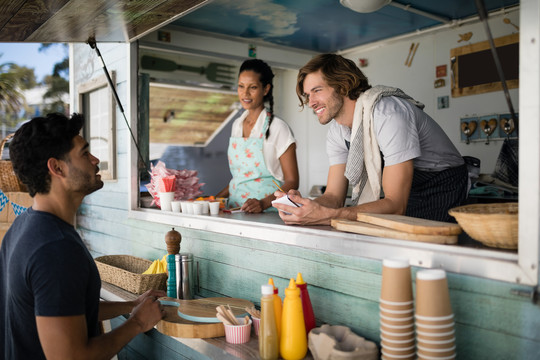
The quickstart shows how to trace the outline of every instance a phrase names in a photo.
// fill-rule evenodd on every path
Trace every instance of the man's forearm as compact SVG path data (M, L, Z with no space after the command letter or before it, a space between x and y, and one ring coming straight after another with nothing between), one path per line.
M314 201L321 205L325 207L337 209L343 207L344 203L344 201L335 196L331 195L325 193L321 196L314 199Z
M135 304L131 301L121 302L117 302L101 301L99 308L99 314L98 316L100 321L110 319L122 315L131 313L131 312Z

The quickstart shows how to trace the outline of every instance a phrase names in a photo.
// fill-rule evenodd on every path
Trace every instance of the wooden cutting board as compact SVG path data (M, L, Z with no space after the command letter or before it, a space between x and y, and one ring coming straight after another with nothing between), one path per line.
M222 305L229 307L236 317L242 317L246 315L245 307L250 308L254 306L252 302L243 299L220 297L196 299L197 300L182 300L168 297L164 297L159 299L163 306L166 313L165 317L156 325L156 329L165 335L186 338L208 338L225 336L224 325L216 317L216 307Z
M362 222L385 227L396 230L416 234L439 235L459 235L462 231L461 227L457 224L423 219L408 216L388 214L357 213L357 220Z
M337 230L361 234L395 239L434 243L441 244L456 244L458 240L457 235L415 234L388 228L363 222L339 219L331 219L331 225Z

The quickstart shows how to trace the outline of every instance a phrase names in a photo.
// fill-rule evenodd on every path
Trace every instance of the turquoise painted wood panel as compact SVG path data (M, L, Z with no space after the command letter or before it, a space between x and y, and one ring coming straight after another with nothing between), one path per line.
M225 296L242 297L259 304L260 285L266 283L271 276L279 288L282 297L290 278L295 278L298 271L302 273L308 287L318 324L324 323L346 325L367 339L379 342L379 317L378 302L382 269L380 261L325 253L320 251L252 239L185 228L176 228L182 235L181 252L192 252L199 266L200 296ZM450 294L456 320L456 334L459 359L540 359L540 329L536 324L540 324L540 306L510 292L519 285L448 273ZM170 226L128 219L125 211L114 208L84 204L78 217L79 229L85 241L94 253L113 254L119 251L150 259L159 258L165 249L164 236ZM154 339L141 348L158 346ZM418 269L413 268L413 280Z

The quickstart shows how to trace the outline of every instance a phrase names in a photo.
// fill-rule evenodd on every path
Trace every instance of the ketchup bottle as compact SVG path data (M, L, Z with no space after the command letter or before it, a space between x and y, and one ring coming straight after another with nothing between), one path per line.
M301 272L297 274L296 285L300 289L300 293L302 304L306 331L306 335L309 335L309 332L316 326L314 312L312 306L307 288L307 283L303 280Z

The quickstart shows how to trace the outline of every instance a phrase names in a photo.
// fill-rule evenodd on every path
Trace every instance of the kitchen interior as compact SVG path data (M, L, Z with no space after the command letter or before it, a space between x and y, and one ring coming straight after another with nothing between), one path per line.
M317 328L313 335L339 340L339 331L347 328L368 354L376 345L379 357L383 339L380 320L384 301L416 301L417 311L423 270L446 270L447 285L439 294L447 295L444 316L453 318L455 353L446 357L464 359L534 359L540 357L538 292L539 210L538 79L538 48L532 39L538 39L539 0L485 0L490 31L504 63L505 83L499 80L496 65L486 65L491 56L490 42L474 1L380 1L376 8L359 11L346 7L365 6L363 1L304 0L292 2L252 1L246 4L223 0L207 1L178 1L176 11L171 4L161 22L151 17L144 29L131 26L96 35L97 42L137 139L132 141L118 105L111 101L114 148L110 159L113 170L103 190L86 198L77 217L77 228L95 259L119 256L141 258L139 274L163 257L172 226L181 234L180 253L185 255L191 282L189 290L194 299L227 298L244 300L241 306L261 308L261 285L272 279L283 300L291 279L305 279ZM323 192L328 170L325 146L326 129L309 109L300 110L295 91L297 72L313 55L332 51L354 60L372 83L398 87L426 105L425 110L443 128L463 156L469 159L471 183L470 203L519 203L519 235L513 231L514 248L485 245L462 232L457 243L430 242L337 230L332 228L285 226L279 218L266 214L247 216L242 214L196 215L160 211L147 191L149 168L138 167L140 150L145 162L154 166L161 160L167 168L197 170L203 196L212 196L230 180L226 150L232 122L242 111L237 102L235 83L239 65L247 58L261 58L273 67L276 114L287 122L296 136L301 193L316 197ZM178 318L176 306L187 300L179 299L167 308L169 317L153 330L133 340L118 358L183 358L250 359L259 357L257 336L254 328L245 344L227 343L224 326L198 318L199 337ZM83 109L82 94L95 79L104 87L102 62L85 42L87 35L83 32L70 48L72 110ZM407 257L405 268L412 290L406 299L394 299L385 286L387 268L397 265L384 260ZM104 283L102 297L107 300L133 299L139 289L119 289L117 267ZM514 176L501 181L494 177L501 163L501 154L516 156L518 140L522 162L531 166L527 173L522 166L518 193L516 157L507 170ZM320 348L310 346L306 358L331 358ZM151 275L160 287L166 287L164 273ZM116 327L126 319L118 318L106 325ZM202 317L215 318L215 311ZM110 87L106 96L114 99Z

